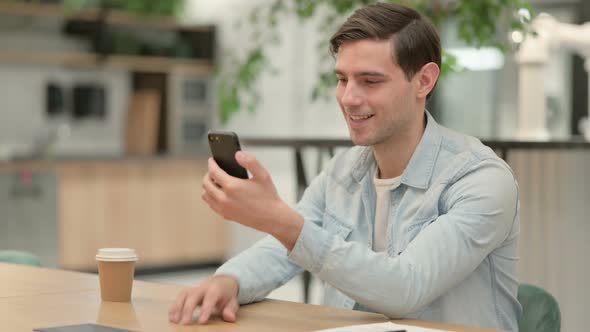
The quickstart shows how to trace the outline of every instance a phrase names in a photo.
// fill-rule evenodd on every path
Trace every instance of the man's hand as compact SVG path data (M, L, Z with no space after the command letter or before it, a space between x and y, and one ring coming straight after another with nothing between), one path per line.
M239 306L237 297L239 287L238 282L234 277L220 275L209 278L197 286L182 291L178 296L175 302L169 310L169 320L174 323L186 325L191 323L193 313L197 306L201 305L201 312L198 319L199 324L206 324L215 309L220 313L223 320L234 323Z
M293 210L279 197L271 177L261 164L253 157L239 150L235 156L238 163L248 170L254 176L249 179L242 179L230 176L218 166L212 157L208 162L208 171L203 180L203 191L202 198L213 210L224 218L272 235L280 241L288 250L292 249L303 227L303 217Z

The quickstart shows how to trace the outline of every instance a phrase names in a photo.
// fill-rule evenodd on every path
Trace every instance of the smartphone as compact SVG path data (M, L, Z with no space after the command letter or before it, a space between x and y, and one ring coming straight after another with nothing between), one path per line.
M248 174L246 169L239 165L235 159L236 152L241 150L239 140L237 134L233 132L209 131L208 138L210 148L212 156L218 165L227 173L232 176L244 179L248 179Z

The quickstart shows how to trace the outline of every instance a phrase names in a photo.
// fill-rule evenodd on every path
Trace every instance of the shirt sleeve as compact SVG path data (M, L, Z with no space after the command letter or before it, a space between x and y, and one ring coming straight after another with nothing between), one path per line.
M445 200L448 211L422 230L408 245L400 255L392 257L383 252L375 252L362 243L348 242L341 237L330 233L316 223L306 220L302 231L289 257L291 261L316 274L323 280L364 306L393 318L402 317L428 304L470 275L485 258L507 238L516 219L518 200L517 184L511 172L498 161L484 161L477 165L474 169L452 183L448 189Z

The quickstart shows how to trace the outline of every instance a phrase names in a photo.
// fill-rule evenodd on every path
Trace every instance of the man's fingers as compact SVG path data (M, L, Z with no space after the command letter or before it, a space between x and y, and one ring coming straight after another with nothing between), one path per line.
M169 311L169 320L174 323L186 325L192 323L193 314L196 308L200 306L200 311L198 323L203 324L207 323L212 315L219 309L219 313L225 321L232 322L236 320L239 306L237 299L237 284L230 279L224 276L217 276L208 279L196 287L182 291L176 299Z
M254 178L265 179L269 177L268 173L259 161L253 156L246 153L242 151L238 151L235 155L236 161L243 167L247 169L251 173Z
M235 180L235 178L226 173L223 169L220 168L213 158L209 158L208 163L208 167L210 178L221 187L223 188L223 187L227 186L228 182Z
M223 321L224 320L228 322L232 322L236 321L237 313L237 312L239 308L239 304L237 298L234 297L229 301L223 309L222 314Z
M198 288L188 295L184 303L184 306L182 312L182 318L181 320L182 324L186 325L191 323L193 314L198 304L200 304L203 298L203 293L204 291Z
M216 200L219 200L225 197L225 193L214 183L212 178L211 177L206 175L203 180L202 186L203 188L210 197ZM210 175L210 173L207 174Z
M219 293L211 290L205 295L201 306L201 310L198 321L199 324L203 324L207 323L219 299Z
M211 196L206 193L203 193L201 197L204 202L216 213L221 216L222 216L222 212L219 206L219 203L212 198L211 197Z
M174 323L178 323L180 321L182 310L184 306L184 303L188 293L188 291L184 290L177 297L177 298L174 303L171 307L169 311L169 320Z

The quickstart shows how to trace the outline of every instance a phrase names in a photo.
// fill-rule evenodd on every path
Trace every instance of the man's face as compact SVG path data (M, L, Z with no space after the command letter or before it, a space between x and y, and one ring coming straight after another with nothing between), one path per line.
M355 145L373 146L390 142L397 139L403 139L404 133L417 125L417 121L422 121L423 117L422 112L416 112L416 85L413 81L408 81L402 69L393 60L391 41L360 40L343 43L339 48L336 61L335 71L339 81L336 90L336 97L347 123L352 141Z

